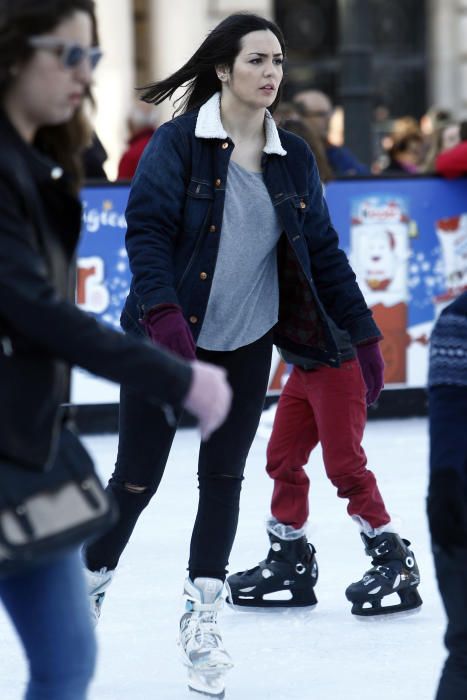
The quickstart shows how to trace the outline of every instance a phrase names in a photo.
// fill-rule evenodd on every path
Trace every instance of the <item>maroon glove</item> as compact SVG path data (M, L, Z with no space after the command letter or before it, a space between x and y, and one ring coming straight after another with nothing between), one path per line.
M150 310L142 321L148 336L154 344L158 344L180 356L189 360L195 359L196 355L195 351L196 347L193 337L179 306L175 304L168 303L159 305Z
M378 341L369 344L356 346L358 362L359 361L364 381L367 389L366 400L368 406L372 404L377 400L384 385L384 361L380 350Z

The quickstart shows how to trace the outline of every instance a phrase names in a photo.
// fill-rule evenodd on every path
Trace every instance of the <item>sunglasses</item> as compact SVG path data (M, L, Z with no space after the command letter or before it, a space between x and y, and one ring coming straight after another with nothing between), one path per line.
M38 49L49 51L57 55L62 64L65 68L72 69L78 67L85 59L89 62L91 69L95 69L102 56L102 51L98 46L86 48L78 44L68 43L52 37L38 36L33 36L28 39L29 46Z

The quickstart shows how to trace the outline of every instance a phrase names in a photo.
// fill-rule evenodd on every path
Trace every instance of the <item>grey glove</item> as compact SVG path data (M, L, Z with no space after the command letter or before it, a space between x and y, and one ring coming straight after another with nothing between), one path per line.
M224 421L229 411L232 399L232 391L228 383L225 369L196 360L191 364L193 372L191 385L184 403L184 408L197 418L202 440L208 440L210 436Z

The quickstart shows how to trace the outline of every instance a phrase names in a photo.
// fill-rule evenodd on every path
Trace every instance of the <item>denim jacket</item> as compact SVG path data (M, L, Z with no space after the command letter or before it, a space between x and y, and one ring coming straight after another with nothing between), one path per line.
M153 136L142 157L133 180L126 213L127 225L126 244L133 278L130 291L122 315L122 326L128 333L144 334L140 319L153 307L162 303L179 304L196 340L201 329L209 297L221 235L228 166L234 144L223 128L220 115L220 93L211 97L201 108L186 113L162 125ZM340 363L340 353L326 314L341 328L348 332L354 345L380 337L380 333L364 300L346 256L338 245L338 236L331 223L314 157L306 143L295 135L276 127L271 115L266 112L265 125L266 142L262 156L263 177L283 230L278 247L279 289L279 319L274 329L274 341L278 347L337 367Z

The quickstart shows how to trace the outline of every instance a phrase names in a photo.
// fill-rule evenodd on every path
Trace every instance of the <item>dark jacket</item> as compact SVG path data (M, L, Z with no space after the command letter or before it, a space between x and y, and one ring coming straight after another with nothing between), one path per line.
M133 278L130 292L122 314L122 325L128 332L141 333L140 318L155 305L166 302L180 304L196 340L203 322L215 267L222 225L227 172L233 144L224 132L215 95L201 108L183 115L159 127L145 151L133 180L126 214L128 226L126 241ZM338 246L338 237L330 221L315 161L310 149L302 139L284 130L277 130L269 116L266 120L267 141L262 163L265 183L283 229L278 253L280 294L279 321L274 330L274 340L278 347L336 366L341 362L335 338L326 318L326 312L339 327L347 331L353 343L357 344L381 336L357 284L346 256Z
M59 405L67 399L69 366L75 364L110 380L129 384L162 402L179 405L186 393L191 379L191 369L171 356L102 326L73 305L73 260L80 230L81 208L79 201L72 195L65 176L60 168L22 140L5 117L0 114L0 455L0 469L2 458L40 470L45 466L53 451L61 420Z
M371 175L370 169L359 161L357 159L349 149L344 146L336 146L331 144L327 144L326 149L326 156L329 164L334 173L338 177L342 177L360 175Z

